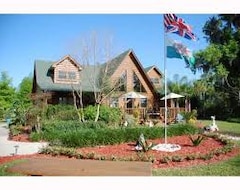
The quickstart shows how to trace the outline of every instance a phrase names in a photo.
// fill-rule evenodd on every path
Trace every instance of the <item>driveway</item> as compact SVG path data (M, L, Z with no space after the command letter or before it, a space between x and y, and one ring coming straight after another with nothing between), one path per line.
M48 144L48 143L30 142L22 142L12 141L8 139L9 135L9 129L7 125L7 123L1 122L0 123L0 156L4 156L19 155L25 155L38 153L40 149L47 146Z

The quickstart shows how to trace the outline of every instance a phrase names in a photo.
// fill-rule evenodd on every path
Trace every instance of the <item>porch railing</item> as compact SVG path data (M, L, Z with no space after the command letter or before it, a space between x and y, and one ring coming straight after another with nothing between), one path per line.
M136 114L140 114L138 115L140 119L144 119L146 116L146 108L125 108L125 113L132 115Z
M145 119L147 115L149 119L158 119L164 121L165 117L165 108L163 107L161 107L159 111L160 112L147 112L147 109L145 108L126 108L124 109L125 113L132 115L137 114L138 114L139 119ZM171 122L176 119L177 114L185 111L185 107L173 108L168 107L167 110L167 117L169 122Z
M178 113L186 111L185 110L185 108L183 107L174 108L168 107L167 110L167 118L170 120L174 120L176 117ZM164 108L160 108L160 113L161 119L165 118L165 108L163 107Z

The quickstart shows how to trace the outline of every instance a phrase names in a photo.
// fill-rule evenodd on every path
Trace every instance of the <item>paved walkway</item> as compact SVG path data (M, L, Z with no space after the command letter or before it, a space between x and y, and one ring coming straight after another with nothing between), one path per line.
M0 156L4 156L19 155L26 155L31 154L38 153L40 149L48 145L47 144L47 143L29 142L23 142L11 141L8 139L9 135L9 129L6 123L1 122L0 125Z
M31 158L27 159L24 159L25 161L17 164L7 169L9 172L20 173L29 176L151 176L152 174L151 167L151 163L149 162L113 161L108 161L86 160L71 159L53 158Z

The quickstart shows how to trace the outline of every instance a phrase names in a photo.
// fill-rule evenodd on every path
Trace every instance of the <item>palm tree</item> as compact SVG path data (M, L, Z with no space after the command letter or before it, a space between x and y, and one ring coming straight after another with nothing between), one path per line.
M240 27L240 14L219 14L220 19L221 19L226 22L227 27L231 27L230 28L234 27L235 29L239 29Z
M192 97L193 93L193 86L191 81L188 81L188 78L185 76L184 75L181 79L180 76L177 74L175 74L173 78L173 81L169 81L168 84L169 91L172 92L180 94L184 96L185 96L185 106L187 103L188 107L190 107L190 98Z
M206 22L206 23L203 28L203 31L207 37L204 38L206 38L208 42L213 43L221 43L221 33L222 21L216 17L215 16L211 18L210 19L210 20Z

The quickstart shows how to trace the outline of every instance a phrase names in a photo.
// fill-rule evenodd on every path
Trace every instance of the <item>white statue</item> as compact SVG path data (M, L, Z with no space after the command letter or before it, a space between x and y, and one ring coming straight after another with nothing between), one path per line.
M215 121L215 116L211 116L212 122L213 123L208 126L206 126L205 125L204 130L214 132L219 131L219 129Z

